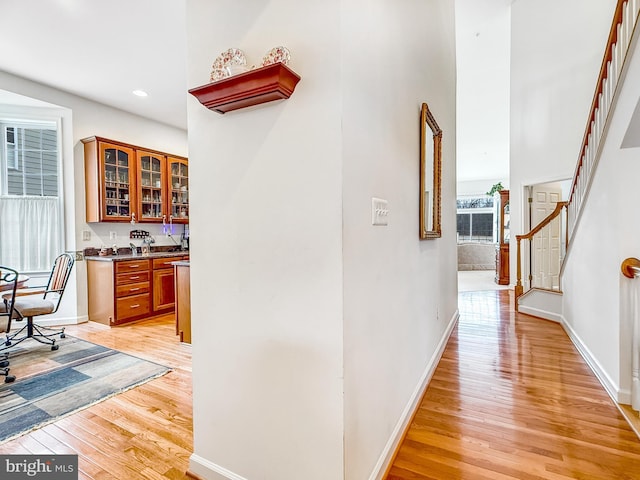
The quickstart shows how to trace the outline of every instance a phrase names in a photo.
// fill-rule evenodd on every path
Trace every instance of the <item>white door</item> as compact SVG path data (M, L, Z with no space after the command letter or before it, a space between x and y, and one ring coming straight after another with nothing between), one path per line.
M534 236L532 243L532 256L531 260L532 266L532 276L531 287L559 290L559 276L561 257L561 247L562 237L561 220L562 216L559 216ZM535 227L554 211L558 202L562 201L562 189L554 184L542 184L531 187L531 227Z

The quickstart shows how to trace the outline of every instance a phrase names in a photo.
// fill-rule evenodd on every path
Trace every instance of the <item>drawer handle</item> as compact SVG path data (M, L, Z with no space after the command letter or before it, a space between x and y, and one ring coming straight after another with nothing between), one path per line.
M131 276L130 279L138 279L141 277L139 276Z
M135 305L131 305L130 308L131 309L139 308L141 306L138 304L133 304Z
M139 264L134 264L136 265L128 265L129 268L136 268L140 266Z
M139 286L138 288L130 288L130 292L132 292L140 290Z

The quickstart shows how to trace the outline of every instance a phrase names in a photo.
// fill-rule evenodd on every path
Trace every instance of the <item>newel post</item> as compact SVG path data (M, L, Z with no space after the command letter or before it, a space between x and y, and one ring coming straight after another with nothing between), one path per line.
M518 297L523 294L523 288L521 280L521 236L516 235L517 245L517 280L516 284L514 288L515 298L515 308L518 312L518 305L517 301Z

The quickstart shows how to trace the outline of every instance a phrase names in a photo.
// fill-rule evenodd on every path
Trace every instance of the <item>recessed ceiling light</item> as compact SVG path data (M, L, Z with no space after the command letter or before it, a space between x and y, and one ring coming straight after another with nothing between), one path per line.
M141 97L147 97L148 95L148 93L147 92L143 90L138 89L131 92L135 95Z

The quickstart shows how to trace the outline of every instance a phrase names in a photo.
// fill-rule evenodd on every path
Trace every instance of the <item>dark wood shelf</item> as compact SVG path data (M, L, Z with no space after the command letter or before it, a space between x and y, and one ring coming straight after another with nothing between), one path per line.
M258 68L201 86L190 89L189 93L196 97L206 108L221 114L231 111L280 99L286 99L291 96L300 78L296 73L282 63L278 63Z

